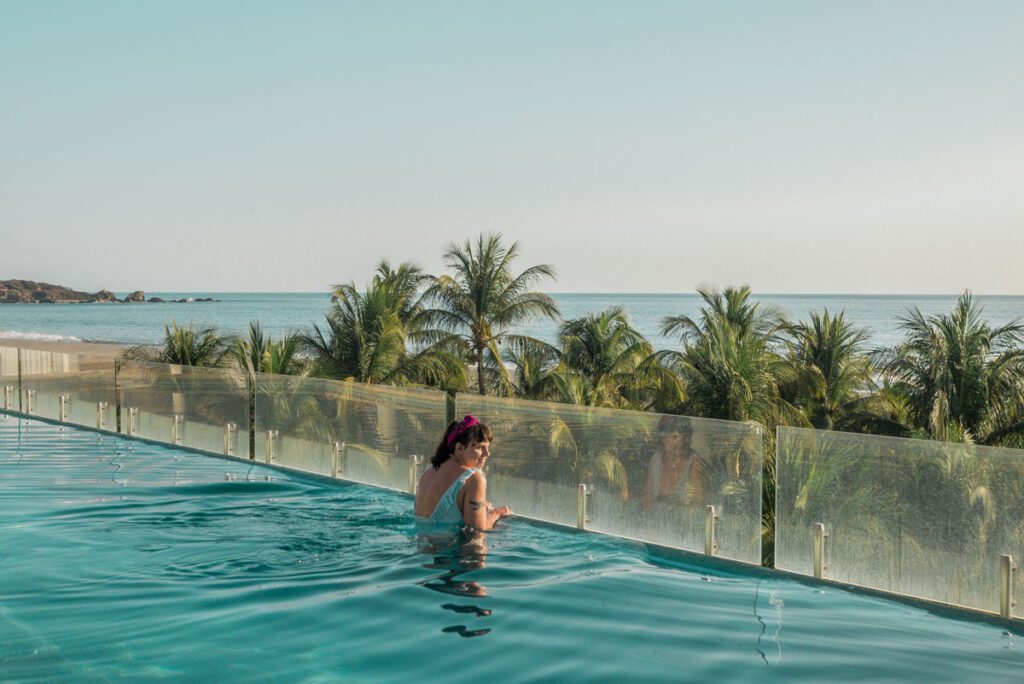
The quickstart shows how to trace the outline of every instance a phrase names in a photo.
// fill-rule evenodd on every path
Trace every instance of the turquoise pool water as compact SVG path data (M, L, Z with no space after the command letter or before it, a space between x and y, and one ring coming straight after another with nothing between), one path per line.
M512 520L480 543L417 537L407 498L387 491L309 480L260 467L0 414L0 679L7 681L108 681L112 680L350 682L412 681L447 682L468 677L499 682L568 681L800 681L845 680L960 681L1017 680L1024 662L1020 632L833 588L655 557L639 545Z

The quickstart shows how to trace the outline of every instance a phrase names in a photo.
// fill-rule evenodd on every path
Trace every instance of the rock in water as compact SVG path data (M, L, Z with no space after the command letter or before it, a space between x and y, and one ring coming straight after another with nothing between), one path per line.
M132 303L137 302L146 302L145 292L140 290L131 293L124 298L124 301Z
M91 301L103 303L118 302L116 295L112 292L104 289L99 291L93 295Z

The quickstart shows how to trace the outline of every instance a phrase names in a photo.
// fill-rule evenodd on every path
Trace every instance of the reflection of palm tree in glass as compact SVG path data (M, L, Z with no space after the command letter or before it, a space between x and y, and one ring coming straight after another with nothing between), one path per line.
M560 474L555 481L604 484L615 490L624 502L630 498L630 479L627 472L639 457L639 445L644 443L649 432L650 417L640 413L581 409L564 415L555 407L546 434L551 465Z

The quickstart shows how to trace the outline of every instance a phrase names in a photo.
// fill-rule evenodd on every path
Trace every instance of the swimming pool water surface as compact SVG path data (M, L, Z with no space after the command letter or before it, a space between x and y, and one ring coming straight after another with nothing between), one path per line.
M7 681L102 681L145 678L171 681L444 682L471 677L491 681L813 681L832 680L979 681L1018 676L1024 660L1021 632L835 588L652 555L645 547L596 535L574 533L513 519L482 539L418 537L407 496L383 490L304 478L253 464L214 458L139 441L0 414L0 679Z

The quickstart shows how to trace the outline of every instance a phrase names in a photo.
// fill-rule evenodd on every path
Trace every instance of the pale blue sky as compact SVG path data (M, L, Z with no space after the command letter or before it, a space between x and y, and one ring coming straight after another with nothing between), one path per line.
M758 292L1024 292L1024 2L363 2L63 2L0 0L0 276L47 280L85 289L313 291L343 280L365 281L380 258L412 260L437 273L446 243L494 230L521 242L522 266L543 261L557 266L556 291L691 291L697 284L749 284Z

